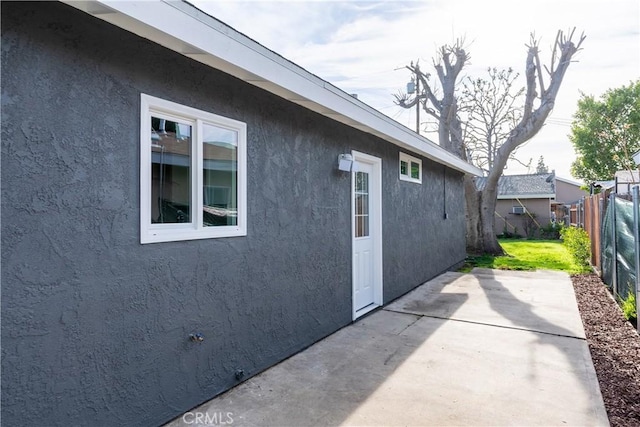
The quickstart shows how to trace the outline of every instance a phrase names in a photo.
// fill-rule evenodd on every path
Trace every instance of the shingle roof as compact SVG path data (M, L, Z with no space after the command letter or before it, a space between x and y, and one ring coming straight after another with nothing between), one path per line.
M555 195L554 173L544 173L542 174L504 175L500 177L498 184L498 196L507 196L522 197L539 195L541 196L546 195L551 196ZM481 177L476 179L476 185L478 189L483 189L486 183L486 177Z

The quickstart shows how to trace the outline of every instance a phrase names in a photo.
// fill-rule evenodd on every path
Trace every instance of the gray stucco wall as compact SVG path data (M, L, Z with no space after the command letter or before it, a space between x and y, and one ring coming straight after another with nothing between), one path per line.
M351 322L350 175L336 170L336 155L353 149L383 158L383 213L384 299L390 301L464 259L464 219L461 175L424 159L424 183L419 185L398 181L398 147L332 121L59 3L2 2L2 421L8 425L159 425L236 384L235 371L242 368L248 378ZM140 245L139 238L139 105L142 92L248 123L248 233L246 237ZM190 332L203 332L206 341L196 345L187 339ZM445 201L450 219L443 219Z

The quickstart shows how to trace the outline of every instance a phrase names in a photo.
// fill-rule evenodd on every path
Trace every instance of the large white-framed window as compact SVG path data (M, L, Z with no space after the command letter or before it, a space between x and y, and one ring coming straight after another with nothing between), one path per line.
M149 243L240 236L245 236L247 232L246 155L246 127L245 123L141 93L140 190L141 243Z
M399 177L401 181L402 180L417 183L422 183L422 163L421 159L416 158L405 153L400 152L399 157L399 169L400 173Z

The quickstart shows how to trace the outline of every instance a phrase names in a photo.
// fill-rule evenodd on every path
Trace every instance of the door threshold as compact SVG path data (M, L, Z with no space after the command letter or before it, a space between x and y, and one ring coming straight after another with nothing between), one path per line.
M354 314L354 320L374 310L379 307L380 307L380 305L375 303L372 303L368 305L357 310Z

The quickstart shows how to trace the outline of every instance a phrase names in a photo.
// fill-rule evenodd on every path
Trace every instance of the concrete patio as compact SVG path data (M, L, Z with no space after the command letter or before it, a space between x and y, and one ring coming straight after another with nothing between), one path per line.
M203 425L271 426L557 426L609 426L608 420L590 355L570 278L566 273L546 271L524 272L475 269L469 274L449 272L437 277L381 309L343 329L255 377L175 419L168 427Z

